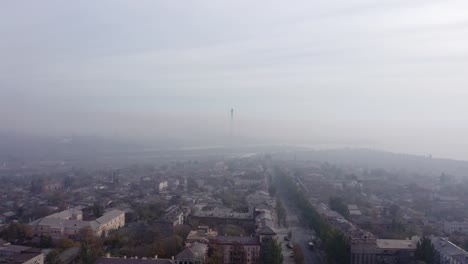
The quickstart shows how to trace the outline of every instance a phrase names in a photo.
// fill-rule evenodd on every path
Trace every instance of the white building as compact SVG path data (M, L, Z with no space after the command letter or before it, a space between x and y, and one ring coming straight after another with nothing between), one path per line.
M454 244L447 239L442 237L430 237L436 251L437 255L436 264L468 264L468 252L467 252Z
M48 235L55 239L59 239L63 237L72 237L78 235L81 229L90 228L95 235L99 236L102 234L106 235L109 231L121 228L125 225L125 212L118 210L114 210L110 211L93 221L82 221L82 212L80 207L69 209L34 221L28 224L32 227L34 235L39 236L44 235Z
M156 184L156 188L157 188L159 192L161 192L167 189L168 187L168 181L166 180L160 180L162 181L158 181Z
M448 221L444 221L444 232L448 234L451 234L457 232L457 233L466 234L468 233L468 223L466 220L462 222L454 221L450 222Z

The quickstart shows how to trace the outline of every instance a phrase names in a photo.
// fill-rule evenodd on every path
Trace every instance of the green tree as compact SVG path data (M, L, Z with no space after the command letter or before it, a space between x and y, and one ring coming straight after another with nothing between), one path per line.
M46 255L45 259L45 263L48 264L60 264L60 261L58 257L60 253L59 252L58 250L53 250Z
M349 243L343 234L336 229L332 229L329 233L328 239L326 241L326 248L325 248L329 258L329 263L346 264L350 262L350 247Z
M432 264L435 260L435 256L436 252L435 251L434 246L431 241L430 238L426 237L422 237L418 242L415 254L416 259L422 261L423 261L428 264Z
M206 264L223 264L224 262L224 254L223 247L219 245L213 244L209 246L207 254Z
M348 219L349 217L349 213L348 209L346 205L340 197L330 197L330 202L329 200L330 207L332 210L337 212L341 214L344 218Z
M264 242L262 247L263 251L263 263L268 264L282 264L284 259L282 254L282 250L280 245L276 240L272 239L268 240L268 241Z
M185 240L189 234L191 230L191 226L189 225L181 224L183 225L178 225L174 227L174 234L179 236L183 239Z
M277 200L276 205L276 209L278 224L280 227L282 221L285 226L286 224L286 213L285 209L282 204L280 200Z
M156 254L160 256L169 258L176 255L182 250L184 246L184 242L182 238L176 235L169 237L158 240L154 243L153 244L153 251L151 255L156 255Z
M52 245L52 238L51 236L43 235L40 238L39 247L42 248L50 248Z
M93 231L89 228L82 228L79 233L81 245L79 253L80 262L84 264L92 264L100 257L104 254L101 241L95 237Z
M76 246L79 244L77 243L76 243L72 240L68 238L65 237L58 240L57 240L56 244L56 248L60 250L61 251L63 251Z
M32 237L32 230L30 226L25 224L23 224L16 222L12 222L14 223L9 224L9 226L0 233L2 238L9 241L12 240L19 239L23 239Z
M307 220L310 228L314 229L321 240L325 250L327 252L329 263L336 264L347 264L350 260L350 247L349 242L340 231L335 229L324 219L318 213L308 200L303 192L299 188L292 178L287 176L278 166L275 171L277 187L280 186L285 192L291 202L294 202L302 214L303 218Z

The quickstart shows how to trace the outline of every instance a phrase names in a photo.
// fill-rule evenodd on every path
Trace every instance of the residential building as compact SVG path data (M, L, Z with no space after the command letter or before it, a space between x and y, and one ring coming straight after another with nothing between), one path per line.
M210 227L214 227L225 224L231 224L240 226L248 232L255 232L255 223L254 212L251 206L247 212L238 212L233 210L229 208L220 207L206 208L194 210L188 218L188 223L193 226L197 226L206 225Z
M182 209L176 206L171 206L165 211L165 215L156 220L155 223L157 226L159 230L161 236L169 236L173 235L173 231L175 226L179 225L184 224L184 213Z
M444 232L447 234L458 233L463 234L467 234L468 232L468 221L464 220L466 221L461 222L455 221L444 221L443 228Z
M0 247L0 263L5 264L44 264L44 254L39 251L41 250L28 247L24 246L12 245L4 245Z
M436 264L468 264L468 252L462 249L451 242L447 238L439 237L431 237L432 244L433 244L436 251Z
M131 258L123 257L125 258L106 257L102 257L97 260L94 264L174 264L174 261L169 259L160 259L156 257L157 258L141 258L135 257Z
M163 192L163 191L167 190L168 186L168 181L166 180L158 180L160 181L156 181L156 188L159 192Z
M417 242L419 241L419 237L415 237L415 238L411 240L385 239L376 239L377 251L377 263L393 263L397 264L399 263L403 264L410 263L414 258Z
M175 257L175 263L178 264L201 264L205 263L208 248L207 244L196 242L187 247Z
M224 264L257 264L261 263L261 245L259 239L256 237L245 237L223 236L218 236L210 241L210 244L217 245L221 246L223 248L224 258Z
M33 233L35 236L48 235L55 239L59 239L65 237L70 237L72 238L78 236L81 229L90 228L96 236L105 235L110 231L121 228L125 225L125 212L118 210L113 210L104 214L104 215L92 221L83 221L83 214L80 207L69 209L34 221L28 224L32 227Z
M368 232L360 230L356 230L350 234L350 242L351 264L376 264L377 256L376 239L374 235Z

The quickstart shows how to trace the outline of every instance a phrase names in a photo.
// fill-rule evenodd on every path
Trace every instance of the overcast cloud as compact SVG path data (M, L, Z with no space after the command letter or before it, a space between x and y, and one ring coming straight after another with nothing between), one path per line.
M1 129L53 135L79 133L132 137L217 137L229 134L229 108L236 108L236 135L301 144L331 143L366 146L396 151L468 159L468 17L468 2L464 0L411 0L225 1L26 1L12 0L0 2L0 113Z

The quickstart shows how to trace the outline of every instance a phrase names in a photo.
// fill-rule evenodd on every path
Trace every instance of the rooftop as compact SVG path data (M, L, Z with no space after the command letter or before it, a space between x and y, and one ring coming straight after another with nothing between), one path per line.
M20 253L24 251L30 250L31 248L32 247L17 245L8 245L0 247L0 252Z
M256 245L260 243L256 237L242 236L218 236L213 240L220 244L245 244Z
M447 239L442 237L431 237L431 240L436 250L443 254L447 256L450 256L454 258L457 258L464 257L460 259L464 258L464 262L460 262L464 264L468 262L468 252L467 252L454 244Z
M40 255L42 255L42 253L17 253L12 255L6 256L1 256L0 259L0 263L5 264L19 264L24 263Z
M209 217L226 218L230 218L253 219L253 209L249 207L249 212L244 213L236 212L229 208L219 207L215 207L211 210L196 210L193 214L194 216L203 217Z
M264 235L276 235L276 233L271 227L267 226L264 226L259 230L259 234Z
M175 257L178 259L182 259L199 258L203 258L207 252L208 248L209 247L205 244L197 242L194 242L190 247L186 248Z
M377 246L378 248L383 249L416 249L416 242L412 240L407 240L387 239L378 239L376 240Z
M101 224L107 223L123 214L125 214L125 212L118 210L113 210L108 212L102 216L96 219L97 222Z
M139 258L141 259L129 258L105 258L103 257L98 259L95 263L96 264L173 264L175 263L171 260L167 259L147 259Z

